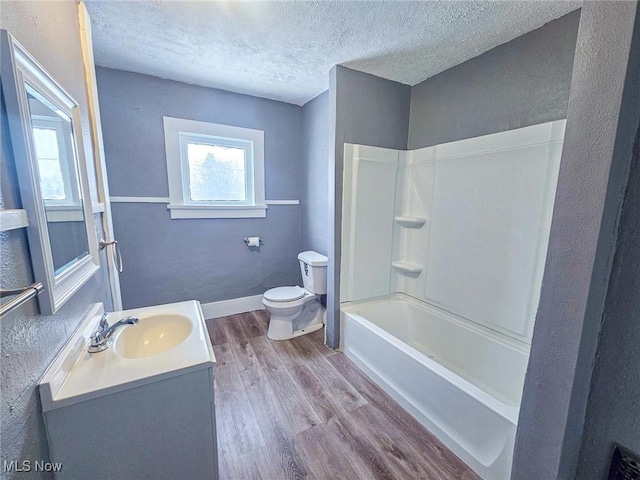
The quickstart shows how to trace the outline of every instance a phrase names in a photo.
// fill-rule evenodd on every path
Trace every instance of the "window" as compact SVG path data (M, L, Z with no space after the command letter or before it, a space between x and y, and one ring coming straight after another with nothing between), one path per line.
M59 146L57 133L55 128L38 127L34 125L33 132L36 154L39 168L42 194L43 200L54 200L63 201L68 199L69 195L65 188L65 183L60 163Z
M40 185L43 199L47 206L54 205L80 205L79 184L70 180L77 177L74 169L74 165L60 160L68 158L68 146L65 137L69 129L65 133L65 126L61 118L31 115L34 146L40 175Z
M168 172L171 218L175 219L194 218L239 218L266 217L266 210L264 188L264 131L168 117L164 117L165 142Z
M47 116L31 114L33 144L40 180L40 188L45 207L47 222L73 222L84 221L79 182L73 161L66 161L70 158L73 159L73 152L70 121L57 116Z

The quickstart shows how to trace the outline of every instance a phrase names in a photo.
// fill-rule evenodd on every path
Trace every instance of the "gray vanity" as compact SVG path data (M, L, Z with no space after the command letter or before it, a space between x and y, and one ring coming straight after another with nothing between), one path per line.
M40 381L39 388L50 451L51 461L62 463L62 470L56 474L56 479L214 479L218 477L216 443L214 391L215 358L198 301L190 301L108 314L110 325L121 318L133 316L139 319L139 324L118 329L107 349L97 353L89 353L89 339L98 327L101 312L98 308L84 321Z

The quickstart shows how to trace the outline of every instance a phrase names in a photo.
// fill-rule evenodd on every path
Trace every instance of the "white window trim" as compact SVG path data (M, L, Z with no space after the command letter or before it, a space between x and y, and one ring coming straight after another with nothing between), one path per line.
M53 205L80 205L80 202L77 182L71 180L76 178L77 174L75 170L75 165L69 165L64 162L60 162L60 158L69 158L68 147L67 143L70 141L65 135L61 118L46 117L38 115L31 115L32 127L37 128L51 130L55 131L58 148L58 161L60 165L63 181L63 186L66 198L63 200L58 200L44 199L45 203Z
M45 206L46 216L47 222L75 222L85 221L78 181L72 180L77 178L75 162L70 165L63 161L60 165L63 178L66 200L59 200L43 199ZM32 115L31 120L33 128L41 128L55 130L59 152L59 158L69 158L68 151L73 149L73 145L69 145L72 137L65 135L61 118L46 117L38 115Z
M266 214L264 171L264 132L260 130L169 117L163 116L169 192L169 205L166 207L170 210L172 219L216 218L265 218ZM188 180L185 176L186 172L181 160L181 154L180 133L187 134L215 136L232 139L238 139L253 142L253 192L247 192L249 198L253 197L253 202L233 205L221 202L217 204L210 203L194 204L185 201L188 195Z

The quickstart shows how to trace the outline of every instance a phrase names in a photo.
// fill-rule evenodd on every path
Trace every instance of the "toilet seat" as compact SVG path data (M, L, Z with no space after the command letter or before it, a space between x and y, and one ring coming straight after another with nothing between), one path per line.
M267 290L264 294L264 299L273 302L290 302L298 300L304 297L308 292L304 289L298 286L287 286L283 287L278 287Z

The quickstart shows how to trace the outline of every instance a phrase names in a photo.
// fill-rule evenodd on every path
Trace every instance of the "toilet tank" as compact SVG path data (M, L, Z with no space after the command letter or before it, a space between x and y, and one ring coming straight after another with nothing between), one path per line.
M316 294L327 294L327 269L328 257L313 251L306 251L300 253L298 257L300 265L304 288L310 292Z

